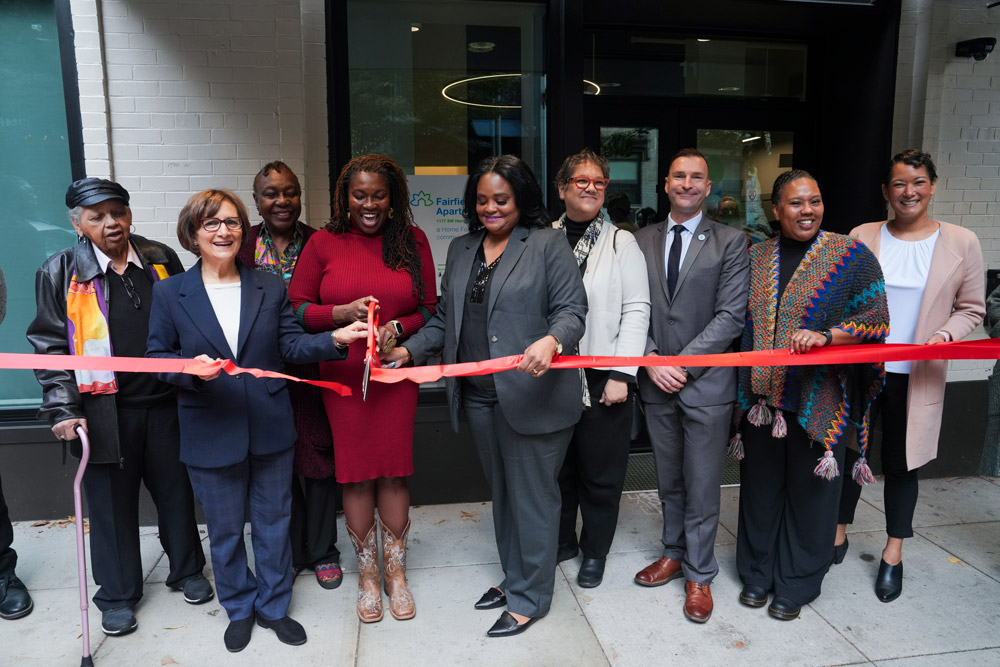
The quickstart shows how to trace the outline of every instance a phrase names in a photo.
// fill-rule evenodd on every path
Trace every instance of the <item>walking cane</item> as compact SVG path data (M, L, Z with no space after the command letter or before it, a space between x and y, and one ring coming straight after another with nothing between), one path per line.
M87 587L86 562L86 557L84 537L84 521L82 513L81 485L90 454L90 445L88 436L85 429L78 425L74 428L81 442L82 452L73 487L74 501L74 508L76 519L76 538L78 565L78 573L82 630L82 655L81 667L93 667L94 663L90 653L89 617L88 615L89 599Z

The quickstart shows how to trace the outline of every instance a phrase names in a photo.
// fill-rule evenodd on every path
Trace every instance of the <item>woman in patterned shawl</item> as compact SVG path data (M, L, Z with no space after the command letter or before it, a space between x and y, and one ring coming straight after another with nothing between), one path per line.
M870 402L882 388L884 373L881 364L839 365L740 368L735 418L738 430L730 452L741 461L741 491L736 565L743 584L740 601L749 607L763 607L774 590L769 615L784 621L797 618L801 607L816 598L829 565L836 527L840 489L838 477L844 460L843 434L850 424L857 428L862 449L867 441L867 415ZM782 229L778 237L753 245L747 322L742 341L741 350L789 349L793 355L808 353L812 348L882 341L888 335L889 321L882 274L877 259L864 245L846 236L820 231L824 209L818 182L804 170L794 170L780 174L772 189L772 207ZM871 475L862 456L852 474L858 479Z

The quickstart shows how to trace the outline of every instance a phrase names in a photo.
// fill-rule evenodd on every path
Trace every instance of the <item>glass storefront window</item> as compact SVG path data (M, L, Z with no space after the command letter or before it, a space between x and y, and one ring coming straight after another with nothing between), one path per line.
M394 159L409 177L415 221L428 234L440 281L449 241L467 231L461 215L463 190L467 174L482 158L503 153L517 154L532 168L544 190L546 181L544 96L546 85L543 66L544 4L537 3L454 0L352 0L347 3L349 50L350 129L352 154L382 153Z
M659 145L659 132L657 128L629 127L601 127L601 154L608 160L611 180L605 199L610 201L612 193L618 193L627 198L631 210L629 220L643 227L657 221L656 209L661 183L658 173Z
M0 327L0 349L4 352L29 353L33 351L25 337L25 332L35 313L34 278L36 270L54 252L75 244L76 236L68 219L64 201L65 188L72 181L66 110L56 17L52 2L0 3L0 76L6 91L0 98L0 152L5 158L0 166L0 187L7 198L2 226L4 234L0 247L0 261L7 287L7 315ZM0 370L0 409L33 409L40 401L40 388L31 371Z
M704 210L713 218L744 231L751 242L757 242L776 235L771 207L771 188L778 175L792 167L793 133L761 130L699 129L697 133L697 147L707 158L712 186Z
M665 36L638 31L592 30L588 36L588 43L592 45L589 55L588 78L600 87L600 94L610 96L674 97L710 96L805 100L806 44L794 43Z

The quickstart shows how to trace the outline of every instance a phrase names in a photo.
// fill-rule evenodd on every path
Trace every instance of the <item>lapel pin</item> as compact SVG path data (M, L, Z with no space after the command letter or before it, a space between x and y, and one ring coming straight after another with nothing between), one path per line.
M698 236L698 240L700 241L704 241L706 237L705 236L704 234L699 234Z

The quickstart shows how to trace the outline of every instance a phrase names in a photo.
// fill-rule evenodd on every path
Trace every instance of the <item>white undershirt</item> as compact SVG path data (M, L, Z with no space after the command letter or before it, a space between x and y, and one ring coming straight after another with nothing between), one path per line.
M238 340L240 321L241 289L241 282L220 284L206 284L205 288L217 319L222 329L228 344L234 356L238 356Z
M879 260L885 277L886 295L890 317L890 332L886 343L914 344L915 330L930 268L931 260L936 242L940 234L940 229L920 241L906 241L896 238L889 232L888 225L882 225ZM885 371L894 373L909 374L911 362L907 361L885 362Z

